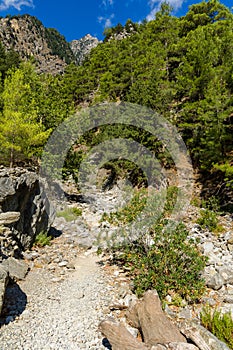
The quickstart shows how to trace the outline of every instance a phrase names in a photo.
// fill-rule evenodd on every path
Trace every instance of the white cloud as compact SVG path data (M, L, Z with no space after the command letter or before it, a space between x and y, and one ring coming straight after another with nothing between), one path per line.
M154 19L155 15L155 13L159 11L161 4L165 1L163 0L149 0L149 2L148 3L151 9L151 11L146 18L149 21ZM168 3L173 7L174 11L175 11L182 7L182 6L185 1L186 0L167 0Z
M18 10L21 10L21 7L24 6L30 7L34 7L33 0L4 0L0 2L0 11L3 11L9 9L11 7L13 7Z
M102 6L106 7L111 6L114 4L114 0L102 0Z
M98 22L100 23L104 23L104 28L108 28L113 26L113 25L112 21L115 16L116 15L112 14L108 17L99 16L98 18Z

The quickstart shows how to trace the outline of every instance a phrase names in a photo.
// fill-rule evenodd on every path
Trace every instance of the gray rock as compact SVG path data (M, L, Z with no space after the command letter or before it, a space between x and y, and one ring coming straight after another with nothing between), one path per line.
M9 276L7 271L0 265L0 314L1 314L4 298L6 287L8 282L8 278Z
M6 212L0 213L0 225L8 225L14 223L18 221L20 217L20 213L18 212L8 212L10 211Z
M195 328L196 328L211 350L230 350L228 346L224 343L221 341L205 328L203 326L196 324L195 323Z
M90 237L78 237L77 240L77 244L81 247L85 249L89 249L92 248L93 243L93 239Z
M220 275L221 274L217 273L209 279L206 284L209 288L211 288L215 290L219 290L224 284L224 280L223 279Z
M178 313L179 318L187 319L191 319L192 318L192 314L191 310L187 307L185 308L183 308L179 313L179 315Z
M192 344L183 343L179 343L173 342L175 343L169 343L168 346L168 350L198 350L199 348Z
M207 255L209 255L207 254L213 252L214 248L214 246L213 242L205 242L203 245L204 254Z
M28 265L23 261L18 260L12 257L10 257L2 262L2 267L9 273L9 277L14 280L23 280L25 277L28 271Z
M58 266L61 267L66 267L68 263L68 261L62 261L58 263Z
M36 173L20 168L6 168L0 167L0 210L2 219L11 229L12 234L18 246L24 249L29 248L33 242L36 235L41 232L47 232L54 218L54 210L46 195L46 182L40 178ZM13 246L10 252L2 250L4 255L11 256L14 252Z
M97 46L100 42L97 38L93 37L89 34L87 34L87 35L80 39L71 41L70 45L74 55L76 59L76 63L79 64L80 64L84 61L85 57L89 54L92 49L93 48Z
M233 284L233 268L230 266L220 266L222 267L218 267L217 270L219 274L222 278L224 280L224 284Z

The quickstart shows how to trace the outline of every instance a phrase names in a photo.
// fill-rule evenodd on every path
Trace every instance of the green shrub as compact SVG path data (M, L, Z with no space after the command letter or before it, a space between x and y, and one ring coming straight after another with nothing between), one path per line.
M160 219L150 231L150 239L154 240L152 245L145 244L145 241L143 237L134 242L129 243L113 248L114 261L126 267L130 275L133 279L134 285L134 290L139 297L148 289L156 289L159 295L162 299L171 291L178 294L189 302L193 302L201 296L205 289L205 285L204 281L200 276L202 270L204 269L206 258L200 254L197 248L196 243L192 240L187 241L188 232L183 224L178 224L174 228L171 221L169 226L167 219Z
M200 315L202 325L215 335L217 338L224 342L228 345L230 349L233 349L233 320L230 312L223 314L219 311L217 309L213 310L208 306L207 306L205 307L204 307Z
M48 233L46 232L40 232L36 237L34 242L34 246L45 247L43 246L49 245L51 244L52 236L48 235Z
M120 209L116 212L113 212L109 214L104 213L102 217L101 221L107 221L115 225L121 225L127 224L135 220L145 207L147 203L147 189L143 188L139 190L135 190L134 196L128 204L124 207ZM164 216L169 215L172 211L176 202L178 191L177 187L171 186L167 188L166 199L164 206L162 215ZM155 197L154 202L155 208L159 207L160 195L158 195L157 202Z
M63 210L58 212L57 213L57 217L64 217L67 222L68 220L68 222L76 220L77 218L78 217L82 215L82 210L80 208L74 207L68 207Z
M103 213L101 221L107 221L115 225L126 224L131 222L135 220L136 218L141 212L145 206L147 201L147 192L144 188L137 191L135 189L135 193L133 197L129 203L124 207L120 209L116 212L112 212L109 214Z
M198 218L196 222L204 229L209 229L210 231L218 233L218 232L222 232L224 229L222 225L219 225L219 221L215 212L209 209L202 209L200 213L200 217Z

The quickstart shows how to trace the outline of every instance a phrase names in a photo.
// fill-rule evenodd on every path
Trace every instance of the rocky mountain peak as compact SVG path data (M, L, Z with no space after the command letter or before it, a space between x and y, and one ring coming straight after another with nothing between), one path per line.
M71 49L75 57L76 61L76 63L80 65L84 60L86 56L90 53L91 50L97 46L100 42L97 38L92 36L89 33L82 38L78 40L74 40L70 42Z
M28 15L24 15L20 16L9 16L0 19L0 39L6 50L12 49L18 53L22 59L28 59L33 58L40 72L46 72L54 74L63 72L66 65L71 60L73 55L68 43L66 42L64 37L62 36L54 29L45 28L41 22L35 17ZM60 52L55 48L59 43Z

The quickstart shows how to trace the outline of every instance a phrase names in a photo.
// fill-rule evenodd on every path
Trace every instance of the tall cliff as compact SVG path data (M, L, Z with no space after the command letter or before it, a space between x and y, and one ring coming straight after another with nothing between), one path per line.
M35 17L28 15L24 15L20 16L16 16L3 18L0 19L0 39L3 45L7 50L12 49L19 53L20 57L24 59L33 59L37 65L40 72L46 72L56 74L63 72L66 65L72 61L74 61L74 56L69 44L61 34L54 29L44 27L42 23Z

